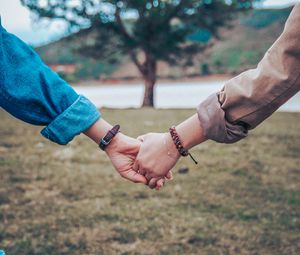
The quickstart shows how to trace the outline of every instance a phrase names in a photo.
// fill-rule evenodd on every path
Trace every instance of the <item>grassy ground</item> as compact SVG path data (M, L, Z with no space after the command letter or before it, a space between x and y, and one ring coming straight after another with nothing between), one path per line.
M0 248L4 249L8 255L38 255L127 254L241 254L288 255L299 254L300 242L300 114L277 113L254 131L248 138L234 145L227 146L208 142L192 150L201 163L196 167L188 158L181 159L175 169L175 178L160 192L150 190L141 185L134 185L120 178L113 169L105 155L97 149L95 145L82 136L76 139L68 146L64 147L48 142L39 135L40 128L28 126L0 111ZM179 122L191 114L193 110L103 110L104 116L113 123L121 123L123 132L133 136L150 131L165 131L170 124ZM191 170L186 174L178 174L177 169L181 166L188 166Z

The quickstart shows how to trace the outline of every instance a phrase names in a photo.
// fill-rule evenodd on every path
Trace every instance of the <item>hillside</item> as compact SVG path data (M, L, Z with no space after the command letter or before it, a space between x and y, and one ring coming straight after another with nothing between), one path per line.
M292 7L283 9L259 9L251 11L246 15L242 15L235 21L230 29L223 30L221 34L221 39L215 42L213 46L204 53L199 54L194 57L194 65L191 67L171 67L164 63L159 63L159 76L164 77L177 78L185 76L192 76L204 74L227 74L238 73L246 69L254 67L262 57L264 53L280 34L283 30L284 24L291 10ZM140 77L134 65L130 62L126 56L117 56L117 62L110 63L109 61L93 60L78 55L76 51L82 40L88 40L88 37L79 32L70 36L36 49L47 64L76 64L78 70L73 74L68 76L67 79L77 79L118 78L129 78ZM200 31L190 36L189 39L194 41L201 40L206 36Z

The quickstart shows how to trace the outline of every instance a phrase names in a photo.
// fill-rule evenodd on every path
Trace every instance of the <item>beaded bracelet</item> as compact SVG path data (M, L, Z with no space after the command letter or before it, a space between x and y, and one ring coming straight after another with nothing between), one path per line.
M186 157L186 156L190 156L192 160L193 160L195 164L199 164L198 163L194 158L189 152L188 150L184 148L179 137L177 132L175 126L171 126L173 127L169 128L169 131L173 141L177 149L181 156Z

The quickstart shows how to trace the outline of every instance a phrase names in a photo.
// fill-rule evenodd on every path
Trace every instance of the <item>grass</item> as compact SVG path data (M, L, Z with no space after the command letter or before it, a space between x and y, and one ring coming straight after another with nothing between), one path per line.
M83 136L78 137L67 146L58 146L46 140L39 135L40 128L27 125L14 119L4 112L0 110L0 249L4 249L8 255L58 255L107 254L111 255L158 254L241 254L288 255L299 254L300 240L300 113L277 113L251 133L248 138L234 145L224 145L207 142L193 149L193 152L200 163L197 167L187 158L181 159L174 170L175 178L160 192L152 191L141 185L134 185L120 178L113 169L105 155L91 142ZM194 110L114 110L104 109L103 114L111 123L121 123L123 132L135 137L142 133L153 131L165 131L171 124L179 122L192 114ZM178 168L183 166L189 167L190 171L186 174L178 174Z

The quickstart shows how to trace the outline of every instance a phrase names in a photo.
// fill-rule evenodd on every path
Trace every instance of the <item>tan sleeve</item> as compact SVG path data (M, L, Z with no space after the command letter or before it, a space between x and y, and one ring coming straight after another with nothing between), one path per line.
M207 138L220 142L227 143L232 143L244 138L247 134L248 129L253 129L275 111L290 98L300 90L300 4L297 4L292 11L287 21L283 32L280 36L267 52L258 65L256 69L249 70L228 81L220 92L211 96L198 106L198 115L205 134Z

